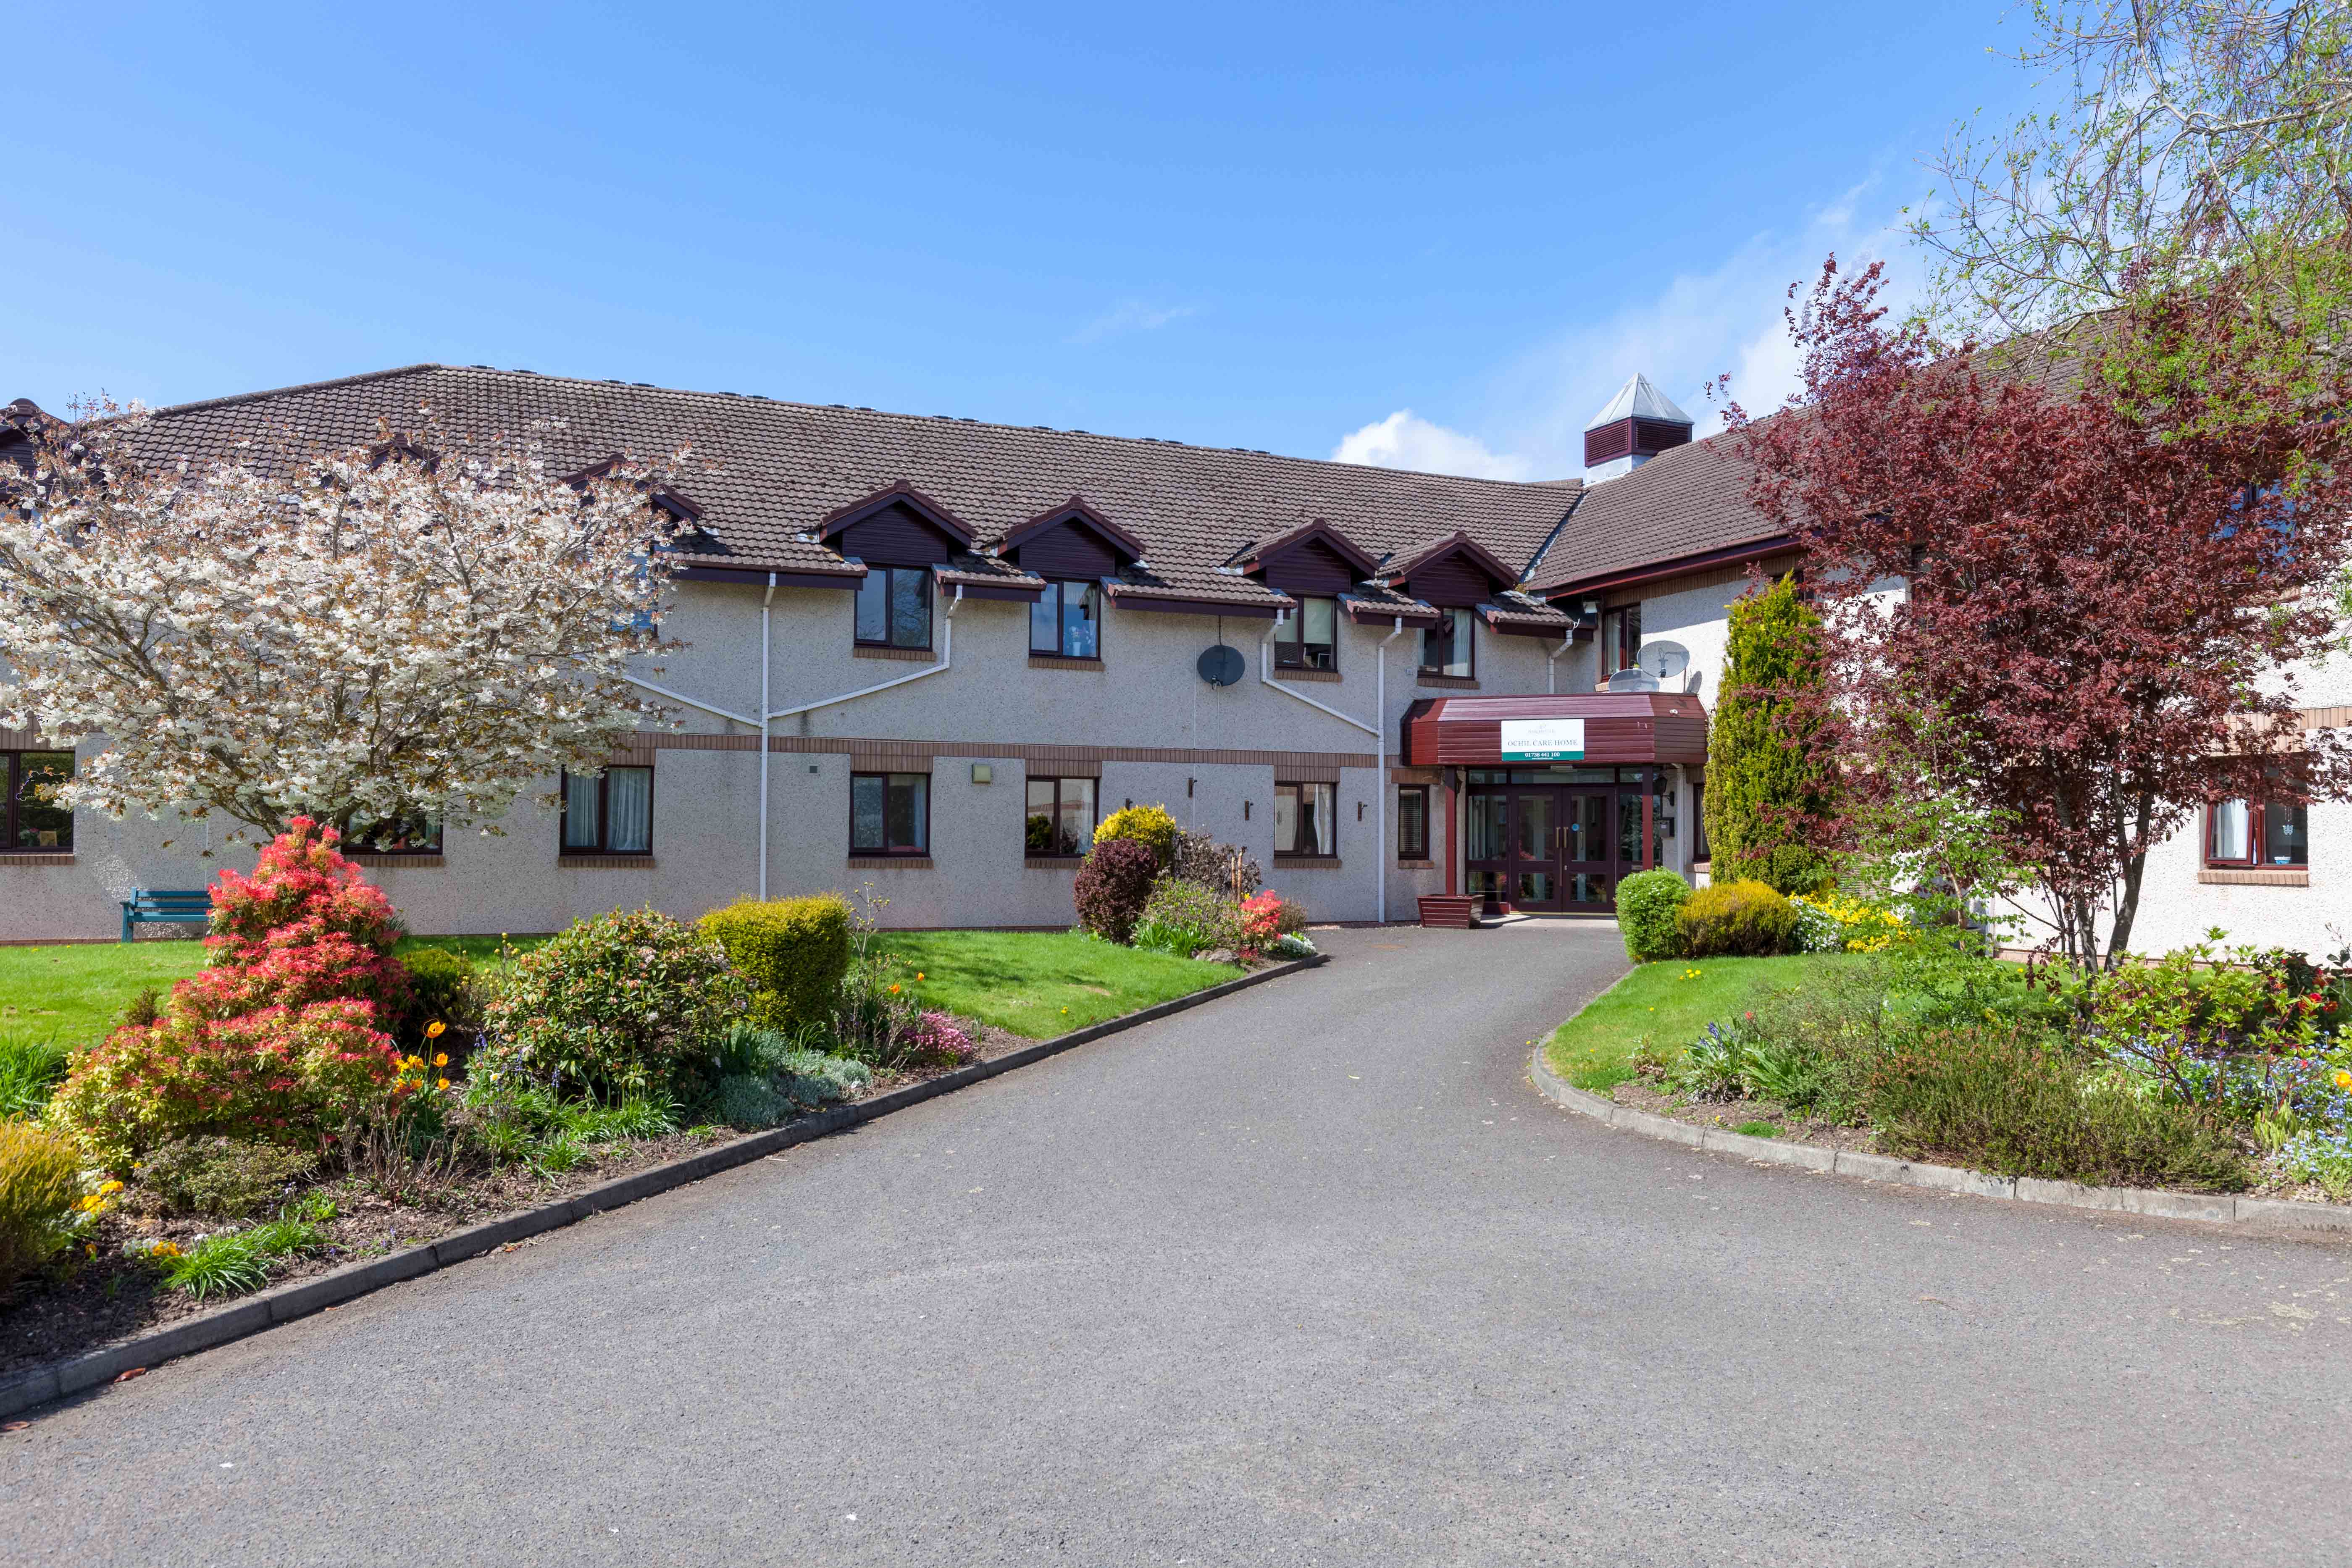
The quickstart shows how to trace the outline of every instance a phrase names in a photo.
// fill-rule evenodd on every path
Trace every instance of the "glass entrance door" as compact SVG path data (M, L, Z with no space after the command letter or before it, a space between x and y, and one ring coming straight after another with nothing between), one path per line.
M1515 909L1549 910L1559 908L1557 819L1558 790L1543 788L1513 790L1511 796L1510 858L1507 869L1512 891L1506 897Z
M1468 891L1484 899L1489 915L1507 904L1516 910L1612 913L1618 881L1662 858L1665 840L1673 831L1664 808L1649 798L1656 786L1652 770L1591 770L1599 778L1569 773L1556 782L1518 778L1501 770L1472 773L1463 800L1464 858Z
M1560 870L1562 907L1574 910L1601 911L1612 909L1616 872L1609 824L1610 795L1604 790L1567 791L1562 801L1562 865Z

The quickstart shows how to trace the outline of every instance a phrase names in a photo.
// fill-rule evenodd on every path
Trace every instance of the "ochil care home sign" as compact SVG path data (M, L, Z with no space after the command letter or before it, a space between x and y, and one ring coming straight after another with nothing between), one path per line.
M1500 758L1505 762L1542 763L1580 761L1585 757L1585 721L1581 717L1500 721Z

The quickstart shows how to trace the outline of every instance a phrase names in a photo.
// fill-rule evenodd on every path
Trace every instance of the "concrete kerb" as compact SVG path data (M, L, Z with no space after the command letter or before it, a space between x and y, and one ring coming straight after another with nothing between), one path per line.
M2352 1236L2352 1206L2147 1189L2088 1186L2063 1181L2012 1177L1855 1152L1834 1151L1706 1128L1633 1109L1567 1084L1550 1069L1539 1041L1529 1058L1529 1079L1540 1094L1569 1110L1611 1126L1709 1152L1877 1182L2022 1202L2215 1223L2246 1223Z
M612 1181L533 1209L499 1217L423 1244L249 1296L230 1306L90 1352L48 1363L0 1383L0 1417L112 1381L127 1372L143 1369L254 1334L393 1284L467 1260L513 1243L848 1129L1107 1037L1328 962L1326 954L1282 963L851 1105L838 1106L751 1136Z

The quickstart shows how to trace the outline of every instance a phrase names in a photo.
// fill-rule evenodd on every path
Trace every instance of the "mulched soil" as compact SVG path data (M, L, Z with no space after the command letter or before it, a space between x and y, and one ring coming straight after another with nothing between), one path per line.
M331 1241L320 1254L279 1260L269 1282L273 1286L321 1274L358 1259L422 1244L461 1228L541 1205L580 1190L748 1136L724 1128L598 1145L583 1164L561 1174L543 1174L512 1164L431 1192L399 1194L397 1202L352 1174L319 1185L338 1203L339 1217L320 1226ZM225 1305L222 1297L200 1301L163 1286L150 1265L121 1256L125 1244L136 1239L167 1239L186 1249L209 1232L238 1227L217 1220L142 1217L120 1210L99 1222L88 1243L96 1251L63 1278L30 1277L0 1296L0 1379L52 1360L77 1355ZM976 1030L980 1060L991 1060L1037 1043L995 1027ZM940 1067L877 1072L863 1099L940 1076L952 1068Z

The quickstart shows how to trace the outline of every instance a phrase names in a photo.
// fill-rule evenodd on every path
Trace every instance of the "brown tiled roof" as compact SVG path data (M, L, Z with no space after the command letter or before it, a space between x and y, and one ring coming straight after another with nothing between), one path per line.
M1517 571L1533 562L1576 502L1577 481L1528 484L1443 476L1161 441L541 375L530 372L425 365L156 410L157 456L226 456L237 438L290 439L297 447L352 447L376 440L379 415L398 429L420 428L428 404L444 427L461 433L520 432L535 422L561 418L566 427L546 437L551 468L564 472L623 450L644 458L690 443L701 468L681 475L677 485L701 508L706 538L685 557L688 565L759 570L837 570L839 555L815 538L828 515L903 479L970 526L983 549L1037 515L1078 497L1145 545L1149 570L1134 574L1139 594L1164 598L1286 604L1263 584L1215 569L1243 547L1324 518L1373 558L1460 528Z
M1527 586L1538 594L1647 565L1779 537L1780 531L1748 503L1745 493L1750 469L1735 456L1737 437L1718 436L1667 450L1623 475L1587 487L1570 521L1539 563Z

